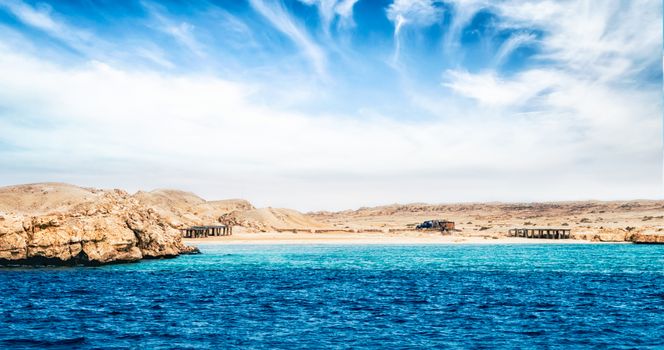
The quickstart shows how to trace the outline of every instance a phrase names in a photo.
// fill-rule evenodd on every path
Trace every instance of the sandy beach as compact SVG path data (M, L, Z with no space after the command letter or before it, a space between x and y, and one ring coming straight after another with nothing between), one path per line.
M264 244L268 245L279 244L339 244L360 245L375 244L398 245L433 244L555 244L582 244L599 243L586 240L564 240L542 239L535 240L523 238L509 237L494 238L489 236L473 236L443 235L432 233L422 233L418 232L394 234L390 233L350 233L344 232L312 233L272 232L246 233L242 232L231 235L192 239L184 239L185 244L195 245L208 243L223 244Z

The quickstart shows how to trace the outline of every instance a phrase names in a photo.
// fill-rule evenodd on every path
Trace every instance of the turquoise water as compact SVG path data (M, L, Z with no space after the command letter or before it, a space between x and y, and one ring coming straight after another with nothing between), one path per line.
M584 348L664 348L664 246L626 245L548 245L318 246L307 245L243 246L201 245L202 255L94 268L42 268L0 269L0 348L290 348Z

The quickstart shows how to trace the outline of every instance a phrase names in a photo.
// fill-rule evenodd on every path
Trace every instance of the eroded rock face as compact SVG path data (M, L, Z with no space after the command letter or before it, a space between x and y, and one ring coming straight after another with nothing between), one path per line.
M631 241L635 243L650 244L664 244L664 234L644 234L638 233L640 234L636 234L631 237Z
M136 261L145 258L175 257L180 254L197 252L195 248L185 246L178 231L169 225L154 211L143 206L126 192L119 190L105 191L91 190L90 195L78 203L67 202L66 209L60 210L51 208L51 212L21 212L0 213L0 264L84 264L89 265Z
M587 232L573 233L572 238L577 239L583 240L587 240L593 242L623 242L628 241L631 236L630 232L622 229L600 229L595 232Z

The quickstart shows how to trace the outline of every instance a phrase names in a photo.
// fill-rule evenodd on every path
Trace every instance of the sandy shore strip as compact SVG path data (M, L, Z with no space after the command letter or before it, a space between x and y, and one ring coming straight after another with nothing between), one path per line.
M532 239L512 237L503 237L497 238L478 236L445 235L420 233L406 234L366 233L303 233L281 232L264 232L259 233L235 233L230 236L221 236L193 239L184 239L184 243L193 245L206 243L233 244L267 244L271 245L282 244L354 244L358 245L375 244L413 245L418 244L584 244L597 243L585 240L567 239L563 240L547 239Z

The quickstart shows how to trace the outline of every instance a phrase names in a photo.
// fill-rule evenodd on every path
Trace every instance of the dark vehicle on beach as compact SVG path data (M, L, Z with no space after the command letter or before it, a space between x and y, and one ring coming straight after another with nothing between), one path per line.
M455 229L455 225L454 222L443 220L427 220L417 225L415 229L422 230L428 229L431 230L439 230L443 232L448 232Z

